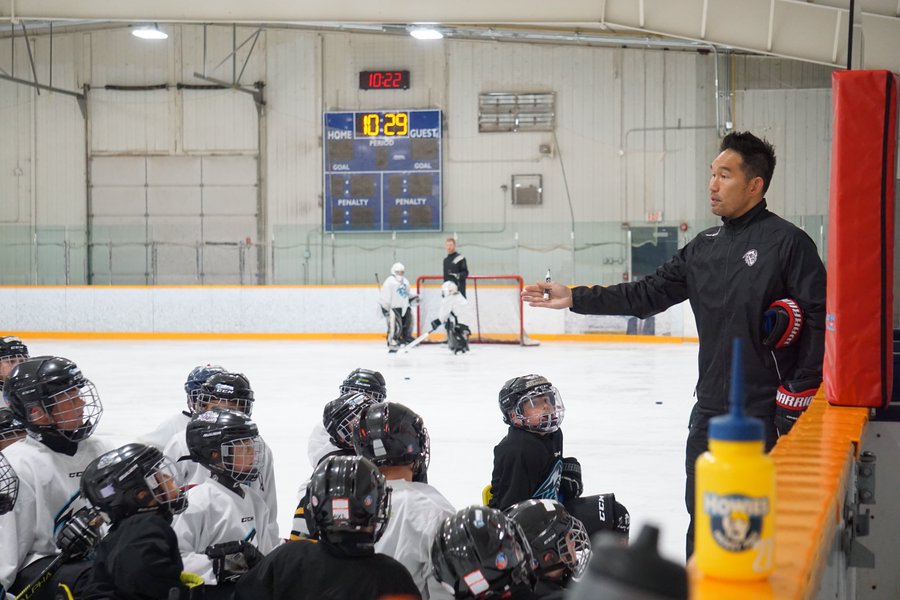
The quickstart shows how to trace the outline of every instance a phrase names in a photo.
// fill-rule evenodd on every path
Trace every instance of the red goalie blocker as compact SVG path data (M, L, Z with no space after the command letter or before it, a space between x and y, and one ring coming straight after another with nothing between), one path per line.
M829 213L824 381L826 397L832 405L884 408L889 403L893 374L892 343L894 208L897 84L895 76L888 71L845 71L833 73L833 135Z
M460 323L467 325L471 331L468 343L505 343L524 344L526 339L523 323L523 304L521 298L523 279L517 275L470 275L466 280L466 303L454 311ZM443 279L441 275L418 276L416 288L421 301L417 309L417 336L429 330L429 324L439 316L442 297L441 290ZM441 325L425 342L440 342L446 340L445 328Z

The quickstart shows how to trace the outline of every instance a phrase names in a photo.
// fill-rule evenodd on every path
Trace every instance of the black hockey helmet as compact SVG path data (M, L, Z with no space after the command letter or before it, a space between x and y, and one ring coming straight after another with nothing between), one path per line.
M14 336L6 336L4 337L0 337L0 360L15 358L25 359L29 357L28 348L20 339Z
M308 506L305 511L305 518L311 535L336 545L349 545L359 548L371 548L383 533L390 513L390 489L386 487L385 479L376 466L366 458L358 456L328 456L315 468L307 487Z
M0 444L6 441L18 439L24 435L26 430L20 421L16 419L11 409L4 405L0 405Z
M193 415L203 411L198 410L197 403L201 387L212 375L219 373L227 372L222 366L206 364L208 365L195 367L188 375L184 385L184 389L187 397L187 402L189 410Z
M88 464L83 473L80 485L81 492L91 505L107 515L112 524L134 514L149 512L161 512L172 515L182 512L187 506L187 499L177 478L177 473L172 462L155 447L137 443L131 443L101 455Z
M239 373L219 372L212 375L201 384L195 405L197 414L216 407L226 408L243 412L249 417L252 413L254 394L249 381L245 375Z
M339 388L341 394L353 391L358 391L363 393L378 402L385 400L387 396L386 383L384 377L380 372L361 368L357 368L346 377Z
M388 466L411 465L415 474L427 473L430 457L430 440L422 419L418 414L402 404L390 402L383 402L364 407L353 430L352 441L357 454L365 457L378 466Z
M562 504L554 500L540 499L530 499L511 506L504 512L522 528L534 556L537 575L542 578L547 577L564 582L572 578L579 579L586 568L591 555L591 543L584 525L576 518L572 516Z
M510 379L504 384L499 393L499 405L505 423L524 429L541 433L547 433L557 431L562 423L565 412L565 408L560 393L545 377L534 374L530 374ZM540 417L539 422L529 422L526 413L528 406L538 407L543 404L549 404L554 410L545 413Z
M76 443L89 437L93 432L102 414L102 405L94 384L84 377L77 365L66 358L50 356L41 356L28 359L15 367L6 380L3 395L15 418L22 423L26 429L42 437L59 438Z
M257 480L265 462L264 447L255 422L247 415L238 411L216 408L194 416L187 426L185 435L190 459L204 466L215 475L237 483L248 483ZM249 447L253 450L252 460L247 456Z
M347 450L353 450L352 431L361 411L376 402L370 396L358 391L350 391L343 394L338 398L326 404L323 413L323 426L329 434L331 441L336 447Z
M431 554L434 573L438 580L453 589L456 598L471 598L478 599L511 596L520 590L533 590L538 577L533 569L533 558L530 548L520 527L501 511L483 506L469 506L443 521L439 527L432 545Z
M27 346L18 338L13 336L7 336L5 337L0 337L0 391L2 391L5 378L14 366L22 362L29 357Z
M0 515L5 514L13 509L17 497L19 480L14 470L2 453L0 453Z

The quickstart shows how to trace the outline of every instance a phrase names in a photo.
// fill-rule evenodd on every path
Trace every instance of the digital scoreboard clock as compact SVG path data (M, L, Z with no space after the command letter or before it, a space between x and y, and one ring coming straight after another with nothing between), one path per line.
M363 90L380 89L409 89L410 85L410 71L406 70L379 70L375 71L360 71L359 76L359 89Z
M323 114L323 149L324 231L329 232L420 231L440 231L442 227L442 116L439 110L412 110L395 110L328 112Z

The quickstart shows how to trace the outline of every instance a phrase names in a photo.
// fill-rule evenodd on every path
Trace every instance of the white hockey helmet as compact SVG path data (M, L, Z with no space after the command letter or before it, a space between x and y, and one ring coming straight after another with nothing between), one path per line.
M391 270L391 274L395 276L403 276L405 272L405 268L403 264L399 262L392 264Z
M458 288L457 284L451 281L444 281L442 285L442 296L445 297L458 293Z

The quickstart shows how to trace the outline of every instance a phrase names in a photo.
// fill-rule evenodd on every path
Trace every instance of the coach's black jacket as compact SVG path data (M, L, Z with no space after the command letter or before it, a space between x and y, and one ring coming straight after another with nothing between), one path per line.
M714 412L727 412L730 381L731 344L735 336L744 339L743 359L747 410L753 417L774 415L774 398L779 383L791 384L796 392L816 387L821 383L824 346L825 302L825 270L813 242L802 230L767 210L764 201L737 219L723 219L723 225L703 231L653 274L639 281L606 287L577 287L573 289L573 312L585 314L616 314L647 318L689 298L696 320L699 338L699 376L696 392L699 407ZM788 297L794 299L803 311L805 320L800 336L791 347L777 351L778 369L772 353L762 347L762 315L773 301Z

